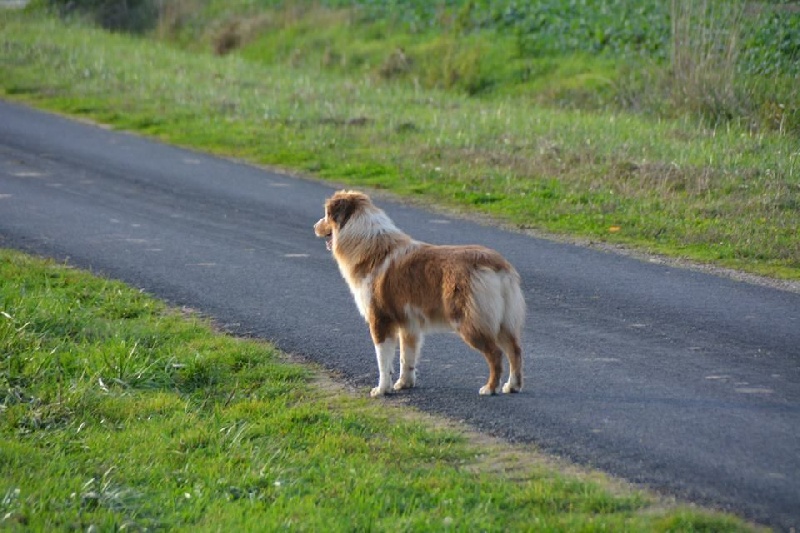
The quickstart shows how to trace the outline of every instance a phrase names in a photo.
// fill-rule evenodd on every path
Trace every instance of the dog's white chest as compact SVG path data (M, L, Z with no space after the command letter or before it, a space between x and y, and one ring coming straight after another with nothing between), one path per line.
M367 280L364 280L359 283L351 284L351 291L360 314L366 319L368 319L370 306L372 295L370 284Z

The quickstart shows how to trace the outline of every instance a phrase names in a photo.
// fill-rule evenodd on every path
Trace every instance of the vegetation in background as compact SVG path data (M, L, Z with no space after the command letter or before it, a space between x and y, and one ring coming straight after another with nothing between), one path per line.
M525 95L506 94L474 98L462 93L388 82L375 75L347 75L297 59L296 65L248 59L264 42L256 39L238 53L220 56L183 50L157 43L27 14L9 13L0 18L3 60L0 64L0 90L12 97L160 137L174 143L294 169L353 186L382 188L427 202L488 213L514 225L645 247L649 250L795 279L800 275L800 145L793 135L739 128L730 122L713 128L690 118L667 120L629 113L554 109L538 105ZM324 40L324 26L316 25L318 37Z
M269 345L217 335L199 318L176 311L124 285L10 251L0 251L0 441L0 528L21 531L85 530L260 531L284 528L315 531L428 530L513 530L742 531L748 528L735 518L691 509L670 507L643 494L610 486L601 476L579 478L559 474L524 453L485 444L478 447L454 430L437 429L408 417L383 402L373 402L318 388L310 370L283 362Z
M800 10L786 0L673 0L653 3L636 0L456 0L424 1L326 0L286 2L275 0L182 0L170 3L153 0L39 0L59 7L59 12L85 12L106 28L119 29L127 22L129 31L155 30L158 36L191 46L212 41L216 52L224 54L243 47L246 57L271 64L287 63L334 69L348 75L361 75L367 70L383 78L410 82L429 88L453 89L480 96L507 93L523 94L543 104L582 109L615 108L670 117L686 113L706 119L711 125L733 121L745 127L800 133Z

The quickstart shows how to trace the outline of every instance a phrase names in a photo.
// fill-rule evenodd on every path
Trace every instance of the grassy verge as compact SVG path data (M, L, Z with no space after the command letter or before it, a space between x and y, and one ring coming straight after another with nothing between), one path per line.
M523 96L503 95L478 99L458 94L386 82L371 75L351 76L308 65L267 64L240 57L180 51L152 41L127 37L31 15L1 13L0 25L3 60L0 64L0 91L7 97L79 115L184 145L296 170L349 185L378 188L464 210L485 212L514 225L644 248L653 251L789 279L800 279L800 144L796 137L769 133L754 134L733 125L711 129L689 119L668 120L621 113L555 110L539 107Z
M536 530L541 531L732 531L748 529L738 519L693 509L669 507L645 494L609 485L603 478L561 474L523 452L476 444L463 433L409 418L397 408L318 387L312 370L286 363L269 345L219 335L200 319L180 313L125 285L14 252L0 250L0 445L0 527L27 531L153 529L207 531L275 530L282 527L314 531Z

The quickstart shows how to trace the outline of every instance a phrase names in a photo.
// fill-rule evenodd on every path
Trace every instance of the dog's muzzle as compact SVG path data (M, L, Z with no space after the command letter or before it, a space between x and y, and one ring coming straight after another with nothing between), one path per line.
M332 232L327 230L327 225L324 218L318 221L314 226L315 233L318 237L326 239L326 249L330 251L332 248Z

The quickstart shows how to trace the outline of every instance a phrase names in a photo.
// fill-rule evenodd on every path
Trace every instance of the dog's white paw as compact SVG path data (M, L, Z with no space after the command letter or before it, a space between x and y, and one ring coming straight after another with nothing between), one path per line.
M416 370L407 370L402 372L400 377L395 383L393 387L394 391L398 391L403 389L407 389L415 387L416 381Z
M497 390L496 388L492 388L487 385L485 385L479 390L479 394L482 395L486 396L491 395L495 395L497 394Z
M373 388L370 392L370 396L374 398L377 397L383 396L389 391L388 387L379 387L381 386Z
M506 382L508 383L505 383L502 389L503 393L516 393L520 392L521 388L522 387L515 386L510 383L511 382Z
M399 391L405 389L413 388L416 384L411 380L400 379L394 384L393 388L395 391Z

